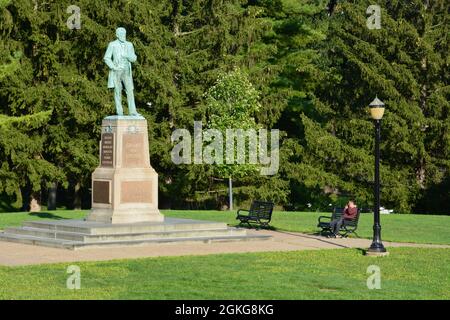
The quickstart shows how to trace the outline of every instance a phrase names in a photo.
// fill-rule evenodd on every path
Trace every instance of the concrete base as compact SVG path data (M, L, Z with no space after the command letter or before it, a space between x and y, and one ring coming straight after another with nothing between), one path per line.
M99 208L92 209L87 218L86 219L87 221L115 224L133 223L150 222L164 222L164 217L157 208L136 208L136 207L132 209L132 214L130 214L130 210L126 209Z
M389 252L388 251L384 252L378 252L368 251L368 249L365 253L366 256L380 257L384 256L388 256L389 254Z
M7 228L0 236L0 240L59 248L74 249L93 247L135 245L150 243L185 242L198 241L206 242L229 241L264 240L272 238L266 235L248 235L246 229L228 227L225 223L184 219L167 218L162 222L122 223L115 224L80 220L36 221L25 222L22 227Z

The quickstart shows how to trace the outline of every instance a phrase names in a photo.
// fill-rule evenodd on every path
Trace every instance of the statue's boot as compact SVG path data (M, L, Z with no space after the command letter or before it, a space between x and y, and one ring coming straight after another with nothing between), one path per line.
M138 113L136 109L135 103L133 90L126 90L127 97L127 101L129 113L132 116L140 116L142 115Z

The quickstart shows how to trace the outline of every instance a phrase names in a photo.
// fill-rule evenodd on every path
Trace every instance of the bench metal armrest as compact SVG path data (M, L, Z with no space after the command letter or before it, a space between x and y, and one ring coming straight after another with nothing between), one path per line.
M319 216L318 221L319 223L322 222L321 219L327 219L331 220L331 217L329 216Z
M240 213L241 211L245 212L249 212L249 210L241 209L240 208L237 212L237 216L238 216L242 215Z

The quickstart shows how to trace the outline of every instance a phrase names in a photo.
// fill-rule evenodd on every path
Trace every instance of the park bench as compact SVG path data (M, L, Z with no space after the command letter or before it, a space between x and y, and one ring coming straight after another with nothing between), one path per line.
M240 209L238 210L236 219L240 219L240 224L246 223L251 227L251 223L255 223L265 227L267 227L271 219L272 214L274 205L272 202L258 201L253 201L250 210ZM246 214L242 214L241 212L247 212Z
M328 234L328 235L332 233L330 222L341 217L345 208L334 208L331 217L327 216L320 216L318 219L318 227L322 229L321 232L322 235ZM348 237L348 234L353 233L357 235L356 230L357 230L360 213L361 210L358 208L355 218L348 220L344 220L344 221L339 231L339 234L344 237Z

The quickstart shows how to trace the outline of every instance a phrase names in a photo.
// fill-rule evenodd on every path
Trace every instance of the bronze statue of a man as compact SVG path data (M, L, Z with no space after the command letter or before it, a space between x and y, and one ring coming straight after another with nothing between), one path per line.
M117 40L110 42L104 56L104 62L109 66L108 88L114 88L114 96L116 111L117 115L123 115L122 100L122 83L124 85L127 97L128 110L130 115L139 116L136 109L134 97L134 89L132 76L131 63L135 62L137 58L132 42L126 41L126 30L120 26L116 31Z

